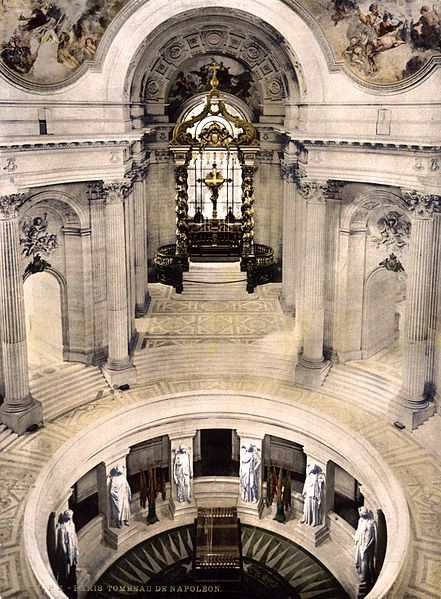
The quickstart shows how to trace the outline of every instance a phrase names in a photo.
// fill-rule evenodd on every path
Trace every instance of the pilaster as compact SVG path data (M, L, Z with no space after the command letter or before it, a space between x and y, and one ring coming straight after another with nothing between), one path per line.
M135 165L132 170L133 176L134 223L134 236L135 254L134 258L135 274L135 306L136 316L139 317L146 314L150 300L147 278L147 247L146 204L144 196L144 180L147 174L147 169L139 165Z
M286 154L284 164L282 165L283 187L283 238L282 261L282 286L281 301L284 311L290 314L294 314L296 309L295 302L296 282L296 270L295 266L296 258L296 238L298 233L296 219L296 193L297 165L291 161L292 157L290 154Z

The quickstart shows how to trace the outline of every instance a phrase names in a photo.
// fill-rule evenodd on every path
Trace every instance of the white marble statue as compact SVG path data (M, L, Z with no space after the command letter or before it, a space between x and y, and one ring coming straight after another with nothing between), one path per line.
M302 495L304 499L303 517L301 522L313 526L322 525L322 504L324 489L324 484L325 478L323 472L320 467L315 464L309 464L307 468L307 474L303 489Z
M259 478L258 474L261 461L259 454L259 450L256 445L250 444L248 447L242 446L240 468L240 482L243 502L257 503L259 499Z
M354 537L355 545L355 558L356 568L361 580L369 585L373 583L374 569L374 561L377 535L376 532L376 525L372 513L365 506L359 507L359 519L357 529Z
M190 450L182 443L179 448L175 453L173 463L173 477L176 487L176 498L179 503L191 503L191 479L193 478L192 465L192 460Z
M75 526L73 519L73 510L66 510L60 517L56 529L56 547L58 578L60 586L65 587L75 584L76 580L75 572L79 557L78 542Z
M129 520L131 511L130 508L131 498L132 500L131 490L125 474L120 466L111 469L110 474L110 482L109 489L111 512L111 517L114 521L117 528L121 528L123 522L127 527L129 524Z

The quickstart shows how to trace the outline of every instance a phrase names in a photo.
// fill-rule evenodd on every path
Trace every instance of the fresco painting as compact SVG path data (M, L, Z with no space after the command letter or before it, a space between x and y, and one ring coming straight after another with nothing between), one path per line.
M229 93L243 100L256 115L259 109L258 102L259 94L252 75L239 61L218 54L214 54L209 57L196 57L185 63L172 82L168 96L170 104L170 114L174 114L182 105L184 101L196 94L206 92L210 90L211 71L208 67L215 61L220 67L216 74L219 82L218 90Z
M40 83L55 83L69 78L85 61L94 59L99 41L113 18L129 0L59 0L53 3L36 0L2 0L1 8L2 12L0 31L1 57L3 64L24 79Z
M392 83L406 79L420 70L432 56L441 54L441 0L432 0L431 4L422 4L421 0L381 0L376 3L352 0L298 0L317 22L328 40L337 61L345 63L358 78L374 83ZM58 83L67 79L86 61L94 60L98 44L113 18L131 0L58 0L52 3L41 0L1 0L0 53L2 63L17 76L32 82L46 84ZM184 73L185 78L181 83L181 88L187 86L189 73ZM200 78L197 73L193 78L197 85Z
M382 0L376 3L366 1L360 2L353 0L308 0L306 4L324 32L333 50L336 59L345 63L356 76L373 83L392 83L406 79L421 69L432 56L441 54L441 1L437 0L428 6L417 0Z

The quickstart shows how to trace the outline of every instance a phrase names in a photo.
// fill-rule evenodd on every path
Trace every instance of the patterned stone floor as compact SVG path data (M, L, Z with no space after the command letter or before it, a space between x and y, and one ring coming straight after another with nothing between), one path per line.
M401 599L441 599L441 460L428 448L421 447L411 432L397 430L382 417L369 413L355 404L349 395L346 400L299 388L285 380L279 380L269 371L263 371L250 360L247 366L247 373L239 377L223 376L222 389L240 392L262 393L283 398L303 406L319 407L322 413L336 418L371 443L393 470L406 492L412 522L412 561ZM84 393L83 403L45 423L45 427L34 433L17 438L0 453L0 591L2 599L40 599L29 588L23 552L23 516L27 498L41 469L70 437L97 419L145 399L161 394L207 390L216 387L215 375L191 377L192 364L189 360L187 375L180 373L175 379L172 372L160 380L146 372L141 378L144 382L125 393L117 392L110 394ZM143 336L141 346L147 338L146 352L158 341L177 339L184 344L192 339L208 339L222 351L229 346L234 355L234 339L226 330L234 330L245 342L260 343L259 336L267 334L275 346L289 333L288 325L283 329L286 320L275 301L278 291L277 286L267 286L257 300L249 301L250 306L259 300L266 307L252 312L245 308L237 320L224 318L223 304L189 304L183 310L169 303L171 298L169 289L152 287L152 322L147 318L142 321L147 337ZM219 319L211 325L207 325L207 316L219 313ZM251 327L241 327L241 315L246 315ZM278 351L286 356L287 348L283 345ZM186 299L175 300L186 305Z

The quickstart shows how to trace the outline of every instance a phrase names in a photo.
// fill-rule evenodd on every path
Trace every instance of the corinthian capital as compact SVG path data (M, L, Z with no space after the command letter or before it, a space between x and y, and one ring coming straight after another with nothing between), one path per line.
M306 180L298 180L297 185L298 191L302 197L309 201L321 202L325 202L326 198L327 182L323 182Z
M126 180L122 181L105 182L103 185L103 191L105 199L107 204L113 204L123 202L128 195L130 191L131 187L131 180Z
M411 212L415 218L430 218L435 213L441 212L441 197L433 194L424 194L420 193L415 190L403 192L403 198L407 203Z
M298 169L298 165L294 163L281 163L281 173L282 177L286 182L291 183L295 183L298 181L299 177Z
M26 199L26 194L17 193L8 195L0 196L0 220L9 220L18 217L18 211L20 207Z
M341 192L345 184L343 181L335 180L328 180L325 191L325 194L328 199L334 199L338 200L341 196Z

